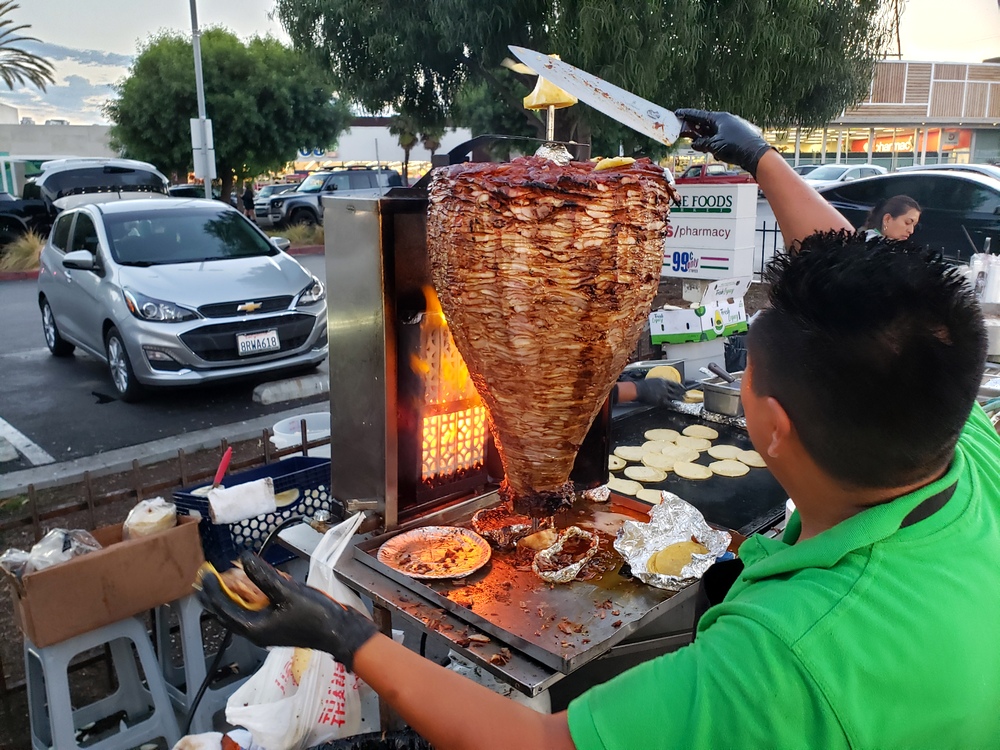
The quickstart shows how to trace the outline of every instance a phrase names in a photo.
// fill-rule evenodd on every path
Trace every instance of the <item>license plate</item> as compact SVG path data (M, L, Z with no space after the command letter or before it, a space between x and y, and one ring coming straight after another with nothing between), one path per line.
M280 350L280 342L276 330L269 330L267 331L237 335L237 347L239 356L245 356Z

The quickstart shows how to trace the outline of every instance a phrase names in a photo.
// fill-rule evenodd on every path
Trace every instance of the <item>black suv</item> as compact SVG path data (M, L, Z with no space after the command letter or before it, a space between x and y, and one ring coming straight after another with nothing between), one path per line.
M365 195L380 196L390 188L402 186L401 176L394 170L363 167L349 167L347 168L313 173L302 182L296 190L278 195L270 199L268 213L272 226L282 226L292 224L322 224L322 196L327 195L345 195L356 196Z

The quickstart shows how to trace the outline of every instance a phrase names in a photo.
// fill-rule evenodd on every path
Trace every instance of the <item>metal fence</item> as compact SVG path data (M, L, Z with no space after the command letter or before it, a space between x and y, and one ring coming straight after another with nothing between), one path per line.
M764 220L755 231L755 245L753 271L755 281L760 281L765 266L770 259L784 248L781 232L776 222Z

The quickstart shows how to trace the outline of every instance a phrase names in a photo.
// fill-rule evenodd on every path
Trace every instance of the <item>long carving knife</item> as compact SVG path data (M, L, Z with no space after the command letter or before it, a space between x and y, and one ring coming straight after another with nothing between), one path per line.
M604 114L638 132L664 144L670 145L679 138L682 127L681 122L672 111L659 106L573 66L544 54L512 45L508 48L520 60L540 76Z

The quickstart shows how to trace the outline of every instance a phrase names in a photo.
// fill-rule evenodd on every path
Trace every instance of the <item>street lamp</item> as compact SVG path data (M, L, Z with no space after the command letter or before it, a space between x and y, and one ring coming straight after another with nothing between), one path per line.
M198 118L190 119L194 170L195 176L204 180L206 199L211 199L211 183L216 175L215 155L211 121L207 120L203 78L200 38L197 16L196 0L190 0L190 5L198 113Z

